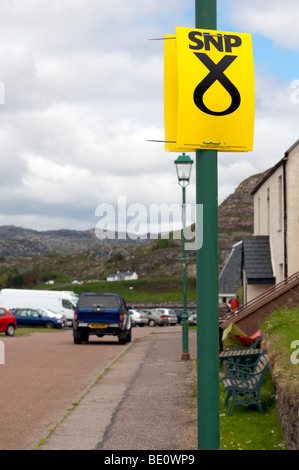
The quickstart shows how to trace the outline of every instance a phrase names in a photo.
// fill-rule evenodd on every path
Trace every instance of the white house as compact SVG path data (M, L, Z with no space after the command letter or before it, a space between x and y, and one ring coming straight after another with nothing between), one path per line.
M282 159L264 175L252 192L254 207L254 233L251 239L242 241L240 246L234 245L232 252L219 277L220 296L221 291L226 292L228 287L232 285L232 278L236 287L243 286L243 299L245 304L266 290L272 285L280 282L299 271L299 245L298 241L299 229L299 139L285 152Z
M295 273L299 270L299 246L298 242L299 226L299 139L285 152L284 157L273 167L253 191L254 199L254 235L269 235L273 271L277 284L287 277Z
M133 272L127 271L125 272L118 272L114 274L111 274L107 276L107 281L116 281L123 280L127 281L132 280L137 280L138 278L138 276L136 272Z

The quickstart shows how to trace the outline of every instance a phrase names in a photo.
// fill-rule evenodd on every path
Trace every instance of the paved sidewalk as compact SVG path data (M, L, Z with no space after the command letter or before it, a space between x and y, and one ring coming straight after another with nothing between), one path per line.
M80 402L50 434L41 447L42 450L176 450L191 449L187 434L194 431L194 424L190 423L191 408L195 401L191 398L193 379L193 360L196 356L196 333L189 330L189 343L190 361L181 361L182 345L182 332L180 327L156 328L147 335L132 342L121 356L112 364L107 369ZM192 433L195 443L196 438Z

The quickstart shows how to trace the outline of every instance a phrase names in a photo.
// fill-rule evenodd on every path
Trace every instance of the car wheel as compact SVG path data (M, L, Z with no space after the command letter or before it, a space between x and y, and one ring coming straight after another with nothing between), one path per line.
M151 320L153 319L149 320L149 326L154 327L156 324L155 320Z
M9 324L7 328L5 333L7 337L8 336L14 336L15 332L15 326L13 324Z
M127 336L120 335L119 338L119 344L124 345L127 343Z
M75 330L73 330L73 336L74 344L82 344L83 340L83 334L79 332L78 332Z
M54 324L51 322L46 322L45 327L45 328L49 329L54 328Z
M131 329L127 332L127 342L131 342L132 338L132 334Z

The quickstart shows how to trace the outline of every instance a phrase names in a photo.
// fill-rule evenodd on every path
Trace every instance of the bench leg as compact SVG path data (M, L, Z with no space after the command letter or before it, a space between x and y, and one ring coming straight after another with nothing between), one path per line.
M240 394L244 397L243 400L238 398L238 396L240 392L238 392L234 390L230 390L227 395L225 402L225 405L227 405L229 400L230 396L232 396L232 400L227 413L227 416L231 416L234 406L239 405L246 406L246 407L250 405L256 405L261 413L262 411L263 413L260 396L260 389L258 392L254 392L255 399L254 397L254 400L250 394L245 393ZM247 398L250 397L249 399Z
M232 393L232 392L233 391L229 390L226 397L225 401L225 405L228 405L230 397L231 397Z
M232 396L232 400L227 413L227 416L231 416L232 412L233 409L236 403L237 395L235 391L231 391L229 392Z

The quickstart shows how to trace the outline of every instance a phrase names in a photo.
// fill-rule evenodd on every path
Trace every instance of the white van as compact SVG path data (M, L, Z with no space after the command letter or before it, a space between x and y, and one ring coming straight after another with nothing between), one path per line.
M74 313L78 299L75 293L70 291L58 291L38 290L16 289L11 289L2 289L0 293L0 307L6 308L7 310L15 308L49 309L57 313L65 315L69 326L72 326L74 317Z

